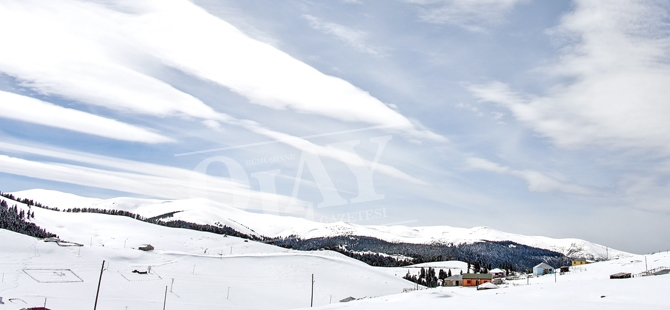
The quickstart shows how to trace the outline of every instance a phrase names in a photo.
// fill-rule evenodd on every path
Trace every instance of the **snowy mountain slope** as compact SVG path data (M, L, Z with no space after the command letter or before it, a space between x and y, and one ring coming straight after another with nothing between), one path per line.
M635 255L631 257L596 263L574 268L571 272L561 275L546 275L541 277L511 281L498 289L486 290L464 287L443 287L355 301L334 305L319 307L319 309L369 310L424 309L460 309L467 308L474 309L485 308L508 309L543 309L554 310L570 309L579 310L602 309L667 309L670 304L670 297L667 293L667 289L670 284L670 274L626 279L609 279L609 275L621 272L636 274L642 272L647 268L651 269L663 266L670 266L670 253L665 252L646 256L646 267L644 256Z
M34 222L64 240L82 243L85 247L64 247L1 229L0 238L4 242L0 250L0 270L4 277L0 285L0 296L7 303L0 308L34 306L41 306L47 297L47 307L55 309L85 309L92 308L102 260L107 260L107 265L103 277L98 309L159 309L162 305L166 286L174 286L167 296L167 309L193 309L197 307L220 307L234 309L287 309L310 305L311 275L315 275L314 305L322 305L348 297L380 296L398 292L412 284L406 281L360 262L330 251L304 252L292 251L261 243L190 230L163 227L120 216L86 213L64 213L32 207L35 214ZM149 252L138 251L136 247L150 243L156 250ZM150 265L153 273L145 275L134 274L133 270L147 271ZM17 204L22 209L27 209L27 205Z
M629 253L612 249L580 239L571 238L559 239L537 236L528 236L503 232L486 227L460 228L445 226L412 227L402 226L365 226L342 222L332 223L322 223L300 218L248 212L205 199L194 199L167 201L131 198L118 198L103 200L78 197L60 192L36 189L13 193L19 197L33 199L49 205L61 208L86 207L127 210L148 217L156 216L170 212L179 211L172 219L204 224L222 223L244 233L275 237L295 235L305 238L311 238L344 235L368 236L391 242L401 242L422 244L431 243L455 244L470 243L486 240L491 241L512 241L517 243L558 252L573 258L583 257L589 259L597 260L629 256Z

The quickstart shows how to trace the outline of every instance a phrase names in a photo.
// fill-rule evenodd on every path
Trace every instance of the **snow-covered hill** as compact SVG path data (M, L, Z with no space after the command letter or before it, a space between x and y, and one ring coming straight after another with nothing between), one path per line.
M0 304L0 309L14 309L42 306L45 300L49 309L89 309L93 307L102 261L106 261L100 292L99 309L161 309L168 286L167 309L186 310L201 308L230 309L286 309L309 306L313 274L314 278L314 305L325 305L350 296L357 298L386 295L400 292L412 284L400 278L334 252L326 251L305 252L289 250L257 242L190 230L164 227L124 217L90 213L65 213L32 207L36 217L30 220L65 240L80 243L83 247L66 247L9 231L0 228L0 274L0 295L5 304ZM145 244L150 244L156 248L148 253L136 249ZM23 210L29 209L27 205L10 202ZM132 271L148 271L151 267L151 274L137 274Z
M329 223L316 222L301 218L248 212L206 199L192 199L167 201L161 200L129 198L98 199L81 197L70 194L54 191L35 189L12 193L19 197L33 199L53 207L64 208L89 208L118 209L130 211L146 217L152 217L176 211L172 219L204 224L222 223L244 233L275 237L295 235L305 238L310 238L346 235L368 236L391 242L401 242L421 244L431 243L456 244L469 243L486 240L491 241L512 241L517 243L558 252L573 258L583 258L599 260L630 256L631 254L579 239L572 238L558 239L539 236L528 236L503 232L487 227L459 228L444 226L410 227L404 226L366 226L343 222Z

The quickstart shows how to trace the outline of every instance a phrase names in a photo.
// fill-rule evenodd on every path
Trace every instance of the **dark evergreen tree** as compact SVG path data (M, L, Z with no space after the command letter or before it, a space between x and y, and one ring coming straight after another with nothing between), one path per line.
M426 275L426 286L431 287L437 287L438 279L436 276L435 271L435 269L431 267L429 267L429 268Z
M447 273L442 269L439 270L439 274L438 278L441 280L443 280L448 277Z

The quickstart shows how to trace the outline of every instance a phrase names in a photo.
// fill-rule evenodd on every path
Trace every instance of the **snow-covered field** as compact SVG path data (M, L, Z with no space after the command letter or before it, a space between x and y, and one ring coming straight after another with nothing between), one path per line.
M248 234L258 234L270 237L297 235L306 238L346 235L368 236L388 241L421 244L437 242L458 244L475 242L484 240L493 241L511 241L521 244L555 251L574 258L604 259L630 256L631 254L579 239L571 238L557 239L539 236L528 236L503 232L486 227L460 228L445 226L412 227L402 226L366 226L343 222L323 223L300 218L248 212L206 199L194 199L165 201L161 200L129 198L100 199L80 197L70 194L54 191L35 189L13 193L19 197L33 199L53 207L66 208L85 208L118 209L130 211L146 217L151 217L178 211L172 219L204 224L214 224L218 222Z
M645 256L634 255L575 268L570 274L513 281L495 290L478 291L472 288L446 287L401 293L416 286L400 278L410 270L414 275L421 266L441 269L464 270L467 264L458 261L436 262L400 268L386 268L372 267L330 251L303 252L289 250L257 242L195 231L157 226L125 217L99 214L57 212L33 207L36 223L67 241L82 243L84 247L66 247L0 229L0 270L2 277L0 284L1 310L43 305L45 300L49 309L91 309L94 303L102 262L107 261L102 279L98 309L161 309L165 297L168 309L289 309L309 307L313 273L315 277L314 290L314 305L326 309L381 309L452 308L469 307L509 309L670 309L669 275L610 280L608 275L619 272L639 273L645 270L670 265L670 254L662 253ZM106 204L147 215L156 215L187 207L195 201L168 202L122 198L110 200L99 200L70 196L68 201L61 202L44 200L21 193L16 194L22 197L31 198L58 208L79 207L100 207ZM254 214L238 210L210 208L205 204L206 210L239 216L238 220L262 230L264 225L248 221L266 218L277 220L276 216ZM154 245L155 251L143 252L136 248L145 244ZM349 296L363 299L346 303L337 302ZM152 270L146 275L133 273L132 270L145 271ZM195 215L201 206L194 205L190 209ZM157 212L158 204L169 207ZM23 210L29 207L18 204Z
M485 290L478 290L474 288L454 287L444 287L417 291L326 306L319 309L345 309L349 310L364 309L368 310L423 309L554 309L588 310L595 309L670 309L670 295L667 290L670 285L670 274L663 275L622 279L609 279L609 275L620 272L629 272L634 274L645 271L645 256L635 256L627 258L585 265L563 275L547 275L535 278L513 281L506 285L501 285L499 289ZM670 253L660 253L646 256L648 269L666 266L670 267Z
M96 214L63 213L33 207L37 224L58 235L64 240L81 243L85 247L64 247L0 229L0 257L2 277L0 284L0 296L5 302L0 309L16 309L26 306L42 306L46 298L48 309L92 309L94 302L102 261L107 262L103 275L98 309L161 309L166 287L173 290L167 294L167 309L195 309L199 307L222 309L288 309L310 305L311 275L315 275L314 294L314 305L324 305L348 297L381 296L400 292L413 284L378 269L329 251L307 252L292 251L252 241L189 230L162 227L119 216ZM153 252L145 252L135 249L144 244L151 244L156 248ZM150 265L152 274L142 275L132 273L133 270L146 271Z

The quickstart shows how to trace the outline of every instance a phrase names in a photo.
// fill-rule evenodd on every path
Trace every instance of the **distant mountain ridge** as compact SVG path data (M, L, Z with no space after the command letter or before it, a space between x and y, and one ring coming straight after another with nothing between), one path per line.
M57 191L35 189L12 193L18 197L32 199L60 209L75 208L92 208L126 210L148 218L168 215L163 220L187 221L193 223L213 225L225 225L245 234L275 238L294 236L302 239L323 238L332 238L340 236L351 236L370 237L389 242L416 244L435 244L450 245L471 244L484 241L499 242L509 241L531 247L557 252L571 258L585 258L591 260L603 260L630 256L631 254L579 239L571 238L559 239L537 236L528 236L503 232L486 227L460 228L441 226L410 227L404 226L366 226L343 222L329 223L314 222L303 218L253 213L205 199L163 200L131 198L122 198L102 199L82 197Z

